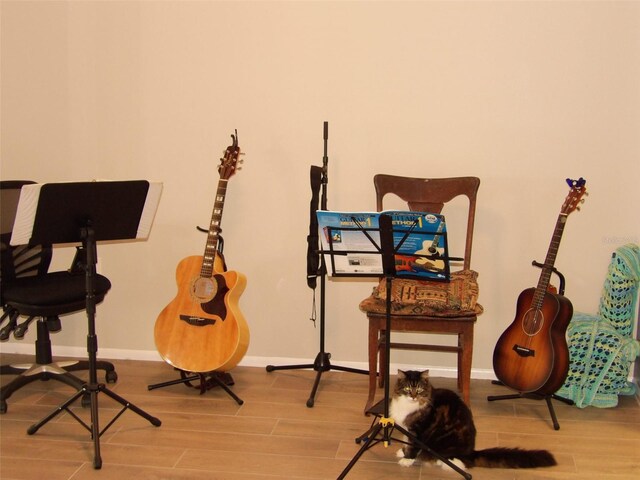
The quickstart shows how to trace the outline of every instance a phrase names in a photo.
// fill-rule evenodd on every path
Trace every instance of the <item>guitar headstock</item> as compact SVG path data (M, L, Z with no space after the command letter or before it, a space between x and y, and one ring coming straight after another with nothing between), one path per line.
M226 148L221 159L221 163L218 169L221 178L227 180L239 170L238 163L242 163L242 159L239 158L241 154L238 144L237 129L234 134L231 135L233 141L231 145Z
M567 215L576 210L580 211L580 205L585 201L583 197L588 195L585 185L587 181L581 177L578 180L566 179L567 183L571 189L565 200L561 209L561 212Z

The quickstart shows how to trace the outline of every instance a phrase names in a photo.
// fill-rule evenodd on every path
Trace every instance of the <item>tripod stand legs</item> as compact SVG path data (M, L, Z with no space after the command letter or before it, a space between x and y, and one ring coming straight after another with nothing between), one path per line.
M564 398L554 394L546 394L546 395L534 393L526 394L528 393L517 393L513 394L501 395L487 397L487 401L493 401L510 399L529 398L540 400L544 399L546 402L552 422L554 430L559 430L560 426L553 406L552 399L560 401L568 405L573 405L574 403L572 400ZM502 382L496 381L492 381L493 384L498 385L503 385Z
M364 439L365 443L361 447L338 477L337 480L344 479L366 450L381 442L387 446L391 443L393 430L397 430L407 438L407 441L399 441L406 444L410 441L420 449L439 460L454 470L467 480L473 479L470 474L440 455L418 440L415 436L399 425L392 425L380 417L377 423L361 436L356 439L357 444Z
M381 424L379 423L366 433L366 436L358 437L361 439L365 439L365 443L361 447L338 477L337 480L341 480L346 477L348 473L353 467L364 453L367 450L372 447L376 437L379 433L382 428Z
M100 469L102 465L99 440L101 435L128 409L148 420L151 424L157 427L161 426L161 421L157 418L150 415L138 407L111 391L103 384L85 384L81 389L42 420L28 428L27 433L31 435L35 434L39 429L51 420L64 411L68 413L90 432L94 443L94 469ZM103 393L114 400L121 404L123 407L110 421L102 430L100 430L98 412L98 393ZM76 400L84 396L85 394L89 394L91 406L91 422L90 426L69 408Z
M266 372L271 372L277 370L306 369L312 369L317 372L315 381L306 404L310 408L314 406L316 393L321 379L322 373L332 370L369 375L368 371L354 368L334 365L331 364L330 360L331 354L327 352L321 351L317 354L313 364L305 364L280 366L266 365Z
M195 373L191 375L184 371L180 371L181 378L175 380L149 385L147 390L152 390L178 384L184 384L200 390L200 394L204 394L208 390L217 386L221 388L230 396L235 400L238 405L241 405L245 402L237 396L227 385L233 385L233 380L230 374L219 372ZM200 381L198 388L190 383L197 380Z

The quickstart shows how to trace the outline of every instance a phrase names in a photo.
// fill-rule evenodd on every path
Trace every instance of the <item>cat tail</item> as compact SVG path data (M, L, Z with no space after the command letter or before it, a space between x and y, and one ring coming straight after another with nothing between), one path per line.
M471 455L460 457L467 467L507 468L531 468L553 466L557 464L556 460L551 453L546 450L525 450L517 448L491 448L483 450L475 451Z

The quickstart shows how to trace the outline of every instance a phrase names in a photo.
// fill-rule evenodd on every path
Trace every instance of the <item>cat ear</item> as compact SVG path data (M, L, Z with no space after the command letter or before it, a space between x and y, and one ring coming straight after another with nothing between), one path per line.
M406 378L406 373L403 371L399 369L398 369L397 373L398 375L398 379L402 379L401 380Z
M428 380L429 376L429 370L425 370L420 373L420 378L423 380Z

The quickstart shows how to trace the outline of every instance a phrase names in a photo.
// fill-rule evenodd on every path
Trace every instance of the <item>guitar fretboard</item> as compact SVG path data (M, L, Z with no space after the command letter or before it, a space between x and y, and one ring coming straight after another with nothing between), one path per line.
M552 273L563 232L567 218L567 214L561 213L558 217L542 270L533 298L532 303L533 308L537 309L541 308L544 300L544 296L550 284L550 278Z
M224 204L228 180L221 178L219 181L213 209L207 240L203 257L201 272L201 277L212 277L216 253L218 248L219 236L221 229L220 227Z

